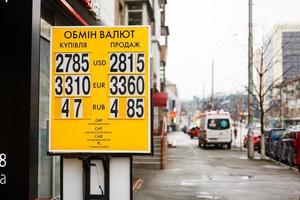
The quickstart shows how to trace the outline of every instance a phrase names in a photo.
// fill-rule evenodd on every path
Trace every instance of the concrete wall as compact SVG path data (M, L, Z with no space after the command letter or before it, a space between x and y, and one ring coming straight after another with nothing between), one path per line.
M100 5L100 16L101 20L104 24L105 25L114 25L115 21L115 1L113 0L97 0Z
M154 73L152 77L154 82L156 83L156 89L159 90L160 90L160 81L159 77L160 57L159 43L158 42L154 40L151 45L151 55L150 55L153 61L152 63L151 69L152 73ZM155 73L155 77L154 75Z

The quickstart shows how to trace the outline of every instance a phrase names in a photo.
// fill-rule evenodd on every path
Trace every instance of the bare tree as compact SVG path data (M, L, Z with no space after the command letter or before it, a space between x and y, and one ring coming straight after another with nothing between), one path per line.
M260 125L261 137L260 142L261 140L261 159L265 159L265 145L264 141L265 125L265 115L273 108L273 104L267 105L265 101L266 100L266 96L272 89L276 87L276 86L289 71L293 67L291 66L287 69L285 69L281 75L268 82L265 79L268 72L278 63L282 62L286 58L291 56L295 56L295 54L291 54L283 56L282 52L282 48L281 48L275 52L273 51L272 47L269 46L274 42L270 38L264 45L259 48L258 59L259 61L257 65L254 61L254 68L257 75L258 81L257 86L252 79L252 82L254 86L253 91L251 94L255 100L252 106L255 106L259 112ZM271 56L270 50L271 47L272 54L274 56ZM274 34L278 31L276 30L272 33ZM266 61L266 57L271 58ZM282 44L282 46L286 44L290 42L286 42L285 44ZM250 91L247 87L248 92ZM299 56L299 54L296 55Z

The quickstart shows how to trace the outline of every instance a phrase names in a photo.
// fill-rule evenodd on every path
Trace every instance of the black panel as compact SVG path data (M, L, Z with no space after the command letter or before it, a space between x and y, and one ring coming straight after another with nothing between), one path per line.
M4 0L0 0L0 17L1 21L0 42L1 51L0 58L0 72L1 76L0 81L1 98L0 102L1 108L1 122L0 154L5 152L6 156L7 167L0 167L0 174L5 174L7 181L5 185L0 185L0 198L11 199L35 199L37 192L37 170L38 162L37 158L38 104L38 82L39 58L39 40L37 39L39 35L39 0L28 0L18 1L8 0L7 4ZM32 11L33 1L35 5L34 11L36 13L32 16ZM35 49L32 50L32 43Z

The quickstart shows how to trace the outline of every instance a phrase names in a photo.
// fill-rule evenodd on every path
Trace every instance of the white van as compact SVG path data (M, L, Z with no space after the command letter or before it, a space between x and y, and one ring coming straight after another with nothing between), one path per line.
M232 141L231 122L231 118L229 112L225 112L222 110L218 110L220 111L211 111L207 112L200 116L200 122L199 126L200 128L199 143L199 147L207 148L205 147L208 145L227 145L228 150L229 148L230 150Z

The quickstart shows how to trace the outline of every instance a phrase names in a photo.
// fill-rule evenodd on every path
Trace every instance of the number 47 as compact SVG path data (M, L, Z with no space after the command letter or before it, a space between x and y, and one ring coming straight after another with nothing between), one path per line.
M64 118L70 118L70 98L62 98L61 109L61 117ZM74 110L74 118L82 118L83 113L82 110L82 99L75 99L73 100Z

